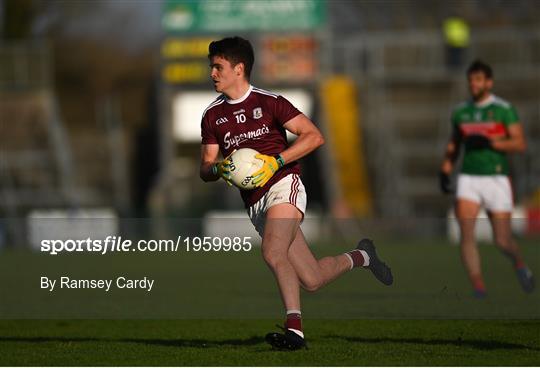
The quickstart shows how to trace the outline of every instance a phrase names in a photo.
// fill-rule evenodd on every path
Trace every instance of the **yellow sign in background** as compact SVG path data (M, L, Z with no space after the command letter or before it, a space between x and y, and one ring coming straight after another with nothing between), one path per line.
M349 78L338 76L327 79L322 85L322 101L327 121L327 126L335 168L338 183L343 199L358 217L363 217L370 215L372 211L372 201L367 174L364 152L363 141L358 103L358 96L356 86Z

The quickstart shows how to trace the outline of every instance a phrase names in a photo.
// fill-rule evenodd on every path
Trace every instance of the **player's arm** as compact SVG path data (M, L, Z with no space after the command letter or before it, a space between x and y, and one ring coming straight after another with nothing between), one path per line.
M285 129L298 136L298 137L292 145L275 157L268 156L260 154L255 157L264 161L264 165L260 170L253 174L254 178L253 182L260 187L264 186L273 175L278 170L286 164L299 159L309 154L324 143L324 139L318 128L314 125L312 121L303 114L299 114L284 124Z
M314 125L312 121L303 114L299 114L287 122L283 125L285 129L298 136L294 143L280 154L285 164L286 163L295 161L307 155L319 147L324 144L324 138L319 129Z
M521 153L525 151L527 147L526 141L523 130L522 124L518 123L515 123L508 126L508 137L503 139L499 139L491 140L491 145L493 149L504 152L513 153Z
M459 156L461 144L461 136L458 130L454 128L451 136L446 146L443 160L440 171L446 175L450 175L453 171L455 162Z
M201 179L206 182L219 180L219 176L213 172L213 166L218 162L219 154L219 144L202 144L201 149L201 154L200 175Z
M454 168L454 165L459 155L461 144L461 136L458 130L454 127L450 138L446 146L444 157L441 167L439 175L439 183L441 191L446 194L449 194L453 192L450 176Z

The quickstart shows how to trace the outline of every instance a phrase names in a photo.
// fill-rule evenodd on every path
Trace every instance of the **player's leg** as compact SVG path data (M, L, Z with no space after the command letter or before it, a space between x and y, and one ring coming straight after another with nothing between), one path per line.
M300 310L300 282L294 268L290 262L288 252L291 244L296 236L302 217L302 213L295 207L288 203L283 203L272 206L267 210L262 242L262 254L265 261L274 274L277 282L284 305L287 310Z
M248 209L249 216L262 238L262 253L265 261L274 274L277 282L283 303L287 312L284 333L268 333L266 339L273 347L294 350L305 346L301 323L300 300L300 282L296 273L288 258L288 250L296 235L305 210L307 200L304 187L297 174L290 174L271 186L265 196Z
M505 255L509 257L515 266L523 265L523 260L519 249L517 243L513 240L511 232L511 212L499 212L489 211L488 214L493 230L493 237L496 245Z
M302 287L308 291L315 291L334 280L344 273L356 267L363 267L368 269L382 282L387 285L391 285L393 281L392 274L390 268L379 259L372 242L366 238L360 241L357 248L344 254L316 259L309 247L301 229L299 229L295 238L289 250L289 258L295 269L299 278Z
M366 239L362 240L356 249L338 257L330 257L317 261L309 249L299 228L306 206L307 201L304 187L297 174L293 174L284 178L272 186L264 198L248 209L251 220L263 238L262 251L264 259L275 275L283 302L287 311L287 318L285 324L285 333L271 333L266 336L267 341L274 347L292 349L296 349L305 346L301 323L300 300L299 288L301 283L306 289L315 290L355 266L367 266L374 274L378 278L387 284L391 284L392 276L389 268L379 260L372 242Z
M302 329L300 305L300 281L288 257L288 251L297 233L303 215L298 208L289 203L280 203L270 207L267 211L263 234L262 249L263 258L274 274L286 311L286 319L284 333L273 332L266 335L266 341L275 348L295 350L306 346Z
M511 226L511 221L513 206L513 198L510 180L507 176L498 175L489 178L484 190L485 196L485 201L492 227L495 243L504 254L509 257L513 264L519 281L522 287L525 292L532 292L534 288L534 282L533 275L524 262L519 247L512 237Z
M477 296L482 297L485 293L485 287L482 275L480 258L475 239L475 229L476 219L480 209L480 204L470 200L457 198L455 212L460 228L460 242L461 258Z
M513 238L511 230L511 212L501 212L489 211L489 217L491 222L495 244L512 262L516 272L517 277L522 287L525 292L532 292L534 289L534 279L532 273L524 262L523 259L520 248Z
M270 333L265 337L271 345L278 348L297 349L305 346L301 320L299 287L300 283L307 289L313 291L334 279L354 266L366 265L379 279L382 273L391 278L387 285L392 282L390 269L379 260L371 241L367 240L361 241L357 249L342 255L334 257L326 257L317 261L309 249L302 232L299 227L303 215L299 209L290 203L282 203L271 206L267 211L263 235L262 251L264 259L275 275L287 313L285 325L285 333Z
M325 257L317 260L309 248L305 238L301 229L299 229L294 240L289 249L288 257L298 276L302 287L308 291L315 291L338 277L348 271L352 269L351 259L344 254L332 257Z

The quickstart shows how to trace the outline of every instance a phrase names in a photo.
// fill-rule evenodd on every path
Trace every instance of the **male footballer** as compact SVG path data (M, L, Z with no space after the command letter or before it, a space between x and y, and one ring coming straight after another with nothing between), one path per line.
M361 240L355 249L341 255L316 259L310 250L299 226L304 217L307 201L305 189L300 177L299 159L309 154L325 142L320 130L284 97L250 85L250 75L254 62L253 49L249 41L238 37L231 37L209 43L210 74L215 89L220 95L203 113L201 128L202 141L200 175L204 181L215 181L221 178L230 183L230 161L226 158L239 148L250 148L260 152L256 157L264 162L262 168L254 174L255 189L240 192L251 221L262 238L262 255L275 277L286 312L284 333L269 333L265 340L275 348L294 350L305 347L301 318L300 288L310 291L315 291L355 267L363 267L369 269L379 281L386 285L392 284L393 280L390 268L379 259L372 241L368 239ZM290 146L286 139L286 130L298 136ZM219 161L220 153L225 159Z
M456 107L452 115L452 133L441 168L440 181L442 192L451 193L450 176L462 145L464 146L464 155L461 170L457 180L455 211L461 233L461 257L473 287L475 297L483 298L486 294L486 289L482 275L480 257L475 243L474 230L477 216L482 206L486 209L490 220L496 245L511 260L520 284L524 291L530 293L534 288L534 280L531 272L524 262L519 247L512 237L511 228L511 218L513 207L513 199L507 157L507 153L522 152L527 148L524 133L515 108L509 103L491 93L493 85L493 74L490 66L480 61L474 61L467 70L469 90L472 98Z

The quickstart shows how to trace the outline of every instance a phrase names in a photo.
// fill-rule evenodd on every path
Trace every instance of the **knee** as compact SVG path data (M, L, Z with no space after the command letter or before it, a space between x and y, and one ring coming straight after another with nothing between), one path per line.
M321 278L312 278L308 280L302 280L301 285L303 289L309 292L314 292L320 289L324 284Z
M497 247L501 248L504 252L504 250L509 250L511 247L512 240L510 238L506 237L495 237L494 241Z
M468 246L474 246L476 241L475 235L474 231L469 230L461 229L460 234L460 240L461 244L464 244Z
M267 263L270 268L275 269L282 263L287 261L287 254L284 252L280 252L272 250L263 250L262 254L263 256L264 261Z
M460 241L460 245L462 249L472 249L476 247L476 242L474 238L466 238L462 237Z

